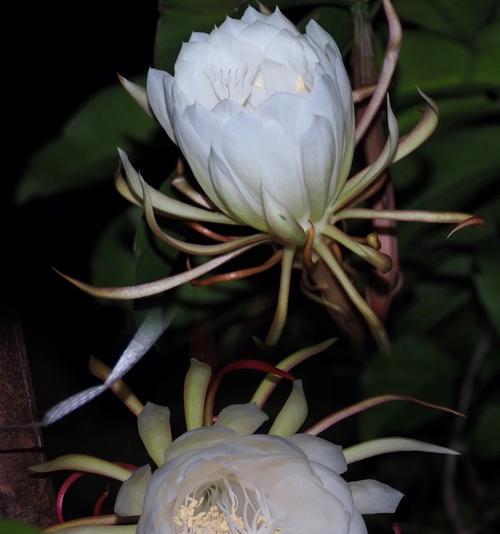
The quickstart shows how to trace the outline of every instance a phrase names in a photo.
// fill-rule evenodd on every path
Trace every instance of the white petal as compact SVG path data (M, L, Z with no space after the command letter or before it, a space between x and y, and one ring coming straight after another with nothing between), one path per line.
M258 47L263 53L268 44L281 30L273 26L267 24L259 20L257 20L249 25L242 31L238 37L241 40Z
M310 461L323 465L338 474L341 474L347 470L347 464L341 447L321 438L305 434L297 434L286 438L302 450Z
M211 82L205 71L205 67L208 63L203 63L203 57L198 60L192 61L177 59L175 66L175 82L185 95L188 104L192 104L198 102L208 109L213 108L219 101ZM214 49L209 43L203 43L202 46L208 48L204 57L210 57ZM201 43L192 43L196 45Z
M123 517L134 516L138 516L142 513L143 505L148 483L151 479L151 468L148 464L134 471L130 477L125 481L121 485L116 498L114 508L114 512L118 515Z
M400 492L387 485L375 480L366 479L364 480L350 482L349 485L353 494L354 503L358 511L362 514L393 513L395 512L400 501L404 495Z
M211 34L209 41L213 49L213 54L208 59L206 67L206 75L210 77L211 82L214 86L217 80L226 85L232 99L242 104L247 98L242 96L238 97L237 93L246 94L247 97L258 69L263 59L263 54L259 48L223 32L218 31Z
M235 116L224 125L221 144L222 148L222 157L239 180L245 183L246 187L253 193L257 200L260 194L260 185L261 179L258 159L260 156L257 151L256 140L260 133L261 127L261 123L250 112L244 111Z
M253 112L254 116L264 122L271 118L280 125L293 144L298 144L301 140L302 129L304 123L303 114L306 101L306 96L277 92L272 95Z
M335 67L336 81L339 88L344 108L344 112L348 112L353 107L352 90L351 84L341 56L334 42L327 45L326 51L328 56L331 58L335 57Z
M149 455L158 466L164 463L165 452L171 443L172 439L170 424L170 412L168 408L148 402L137 418L139 434Z
M209 57L212 50L210 46L203 41L191 40L188 42L183 42L176 61L198 62L202 65L205 59ZM207 39L209 37L207 34Z
M305 232L297 220L286 206L277 200L262 182L261 192L261 196L265 219L270 229L270 232L287 244L296 245L302 245L305 241Z
M249 225L262 231L267 231L267 226L264 220L262 207L258 203L253 197L253 193L248 189L245 183L238 179L219 155L212 148L209 158L209 175L212 182L212 186L215 193L220 201L221 209L232 216L236 220Z
M350 123L353 115L346 115L343 106L339 89L332 79L329 75L324 74L317 77L312 91L307 99L304 116L306 118L308 113L321 116L329 120L332 126L335 139L335 155L334 166L330 183L330 189L328 193L328 205L332 202L335 192L335 186L343 175L350 170L352 155L352 149L354 145L353 124L350 130L345 126Z
M321 481L322 487L335 497L342 505L349 516L354 512L354 501L350 487L342 477L330 469L329 469L322 464L311 462L311 466L314 472L319 478Z
M215 106L211 111L213 113L225 124L229 120L245 109L239 104L230 99L224 99Z
M277 63L291 66L295 71L297 76L305 74L306 67L305 60L305 56L301 42L291 33L287 30L281 30L269 43L265 51L265 55L266 59L274 61Z
M229 439L233 438L237 435L234 430L224 427L205 427L189 431L183 434L173 442L166 452L165 461L167 463L182 454L199 449L204 449L225 441Z
M299 35L299 32L296 27L288 18L283 15L278 7L276 7L274 12L269 16L267 16L264 20L265 23L276 27L282 29L287 30L294 35Z
M235 431L237 435L247 435L252 434L269 418L256 404L251 402L252 403L232 405L226 407L219 413L215 426L222 426L230 428Z
M303 135L301 144L304 179L305 186L308 196L312 221L314 222L322 218L329 200L328 195L331 187L331 183L334 166L334 162L337 156L334 133L332 126L329 120L319 115L315 115L311 125L307 131Z
M294 68L288 64L279 63L271 59L266 58L262 63L258 72L254 86L261 87L270 95L277 92L298 93L295 89L298 87L299 77Z
M348 531L351 520L350 511L341 500L344 496L352 502L347 484L341 479L337 482L344 487L342 492L336 487L337 494L333 494L322 486L321 482L311 475L310 468L296 462L284 462L287 468L276 472L271 466L266 474L276 480L274 487L267 492L271 515L275 521L276 526L282 528L283 532L314 534L344 534Z
M147 95L149 104L155 116L172 141L176 142L176 140L172 124L172 118L168 111L167 102L171 97L171 90L173 82L173 77L166 72L156 69L150 68L148 72L147 83Z
M192 32L190 37L189 42L206 42L209 36L209 34L202 32Z
M217 115L212 113L203 106L199 104L194 104L186 107L184 113L175 112L175 130L179 145L190 166L195 177L202 188L215 205L222 209L222 204L220 199L214 189L209 175L208 162L211 145L217 146L219 137L221 136L222 122ZM174 95L179 93L176 93L174 83Z
M218 28L219 31L222 31L231 35L234 37L239 37L242 31L247 27L246 23L240 20L232 18L227 16L225 20Z
M312 39L321 49L325 49L328 44L332 44L336 47L335 42L330 34L323 29L314 19L311 19L306 26L306 35Z
M352 515L351 524L349 529L348 534L369 534L365 523L360 513L354 510Z
M254 8L250 5L245 11L242 17L241 16L241 21L246 22L244 23L250 24L256 21L262 21L266 19L266 16L265 16L260 13Z
M339 90L332 78L327 74L320 74L315 78L313 88L307 99L305 106L305 111L312 115L319 115L325 117L330 121L335 132L342 132L344 128L344 112Z
M306 224L310 214L302 173L302 168L299 149L281 125L269 120L263 125L258 139L254 139L255 154L258 154L262 179L268 191L285 206L300 224Z

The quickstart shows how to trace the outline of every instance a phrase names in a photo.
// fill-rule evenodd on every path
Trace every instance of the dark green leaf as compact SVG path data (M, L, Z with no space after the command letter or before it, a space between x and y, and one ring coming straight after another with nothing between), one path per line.
M453 132L441 138L429 142L420 149L419 155L425 158L427 173L421 176L422 182L422 193L414 196L408 207L415 209L459 209L464 206L471 197L496 180L500 169L500 152L498 148L500 141L500 127L492 124L480 127L473 127Z
M151 137L156 127L155 123L132 99L121 86L117 85L102 91L88 100L73 116L66 125L58 138L41 148L32 158L16 192L16 201L21 204L33 198L45 198L52 195L91 185L103 180L111 181L114 172L118 165L117 145L129 151L137 143L146 143Z
M488 458L494 458L500 456L500 403L498 402L486 405L480 414L477 422L470 434L468 442L470 447L473 452L480 456Z
M425 401L449 405L453 397L453 386L457 371L456 364L436 346L424 338L414 338L406 337L398 340L394 345L392 357L379 357L370 361L362 374L361 387L363 398L389 393L410 395ZM411 431L423 423L440 415L438 412L404 402L395 402L371 410L362 414L360 418L360 427L362 438L367 439Z
M438 32L460 40L473 41L480 29L490 21L498 5L496 0L482 0L478 2L473 2L469 0L395 0L394 5L399 15L402 19L424 28Z
M38 529L20 522L0 519L0 534L37 534L40 532Z
M500 333L500 254L497 253L480 260L479 265L479 271L474 277L474 283L480 300L496 329Z
M472 52L462 43L435 34L412 30L407 30L404 35L404 40L400 55L400 60L398 66L398 81L395 92L399 96L415 96L417 87L426 92L431 93L461 87L466 84L473 58ZM454 61L449 61L452 56Z
M178 252L172 247L170 247L155 237L147 225L144 219L139 225L136 233L134 250L136 259L135 283L143 283L153 281L170 275L175 262L178 256ZM170 231L169 233L175 234Z
M472 69L471 76L474 81L488 86L491 85L493 89L497 89L500 84L500 70L498 66L500 62L500 16L494 22L482 30L477 36L475 47L477 54L475 62Z
M127 209L110 222L108 226L104 229L96 245L91 262L92 283L99 286L110 286L129 285L134 283L135 277L136 260L133 249L134 243L134 237L142 216L142 211L135 206Z
M405 308L399 313L395 320L394 329L402 334L405 332L426 332L438 325L458 309L465 305L471 298L470 291L464 291L465 287L450 284L446 284L442 281L438 282L427 282L421 279L418 284L414 286L411 294L404 296L406 304Z

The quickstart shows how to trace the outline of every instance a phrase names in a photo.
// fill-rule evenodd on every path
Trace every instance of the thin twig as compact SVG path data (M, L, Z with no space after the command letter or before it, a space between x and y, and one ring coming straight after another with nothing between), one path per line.
M448 517L453 527L455 534L471 534L471 530L465 525L461 516L455 484L458 456L448 456L445 461L443 492L443 496ZM463 413L467 413L471 404L476 378L483 362L485 356L488 351L491 344L490 335L484 334L479 340L477 345L471 356L467 369L465 373L458 401L457 410ZM466 424L465 419L458 418L454 421L452 436L449 447L460 451L463 447L462 435Z

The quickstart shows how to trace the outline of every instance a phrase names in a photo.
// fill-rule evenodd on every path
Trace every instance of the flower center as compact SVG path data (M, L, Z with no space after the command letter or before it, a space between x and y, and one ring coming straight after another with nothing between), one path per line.
M248 98L252 89L253 76L249 71L248 66L238 67L226 69L218 67L212 64L206 74L207 74L215 94L219 101L230 99L239 104L244 105Z
M243 485L233 477L224 477L215 483L199 487L188 493L178 509L173 521L177 529L178 534L282 534L281 528L273 528L268 509L260 494L252 488Z

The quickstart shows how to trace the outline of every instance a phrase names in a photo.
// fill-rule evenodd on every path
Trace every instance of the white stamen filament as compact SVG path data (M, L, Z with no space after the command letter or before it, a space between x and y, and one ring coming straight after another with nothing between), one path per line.
M218 68L212 64L206 73L216 96L219 101L230 99L244 106L248 99L252 88L253 79L250 79L250 74L247 64L243 68L237 67L234 69L230 68L228 69Z
M262 496L253 488L245 487L232 477L223 477L219 480L207 486L198 487L191 490L179 507L173 521L177 529L178 534L282 534L282 530L273 526L270 517L270 513Z

